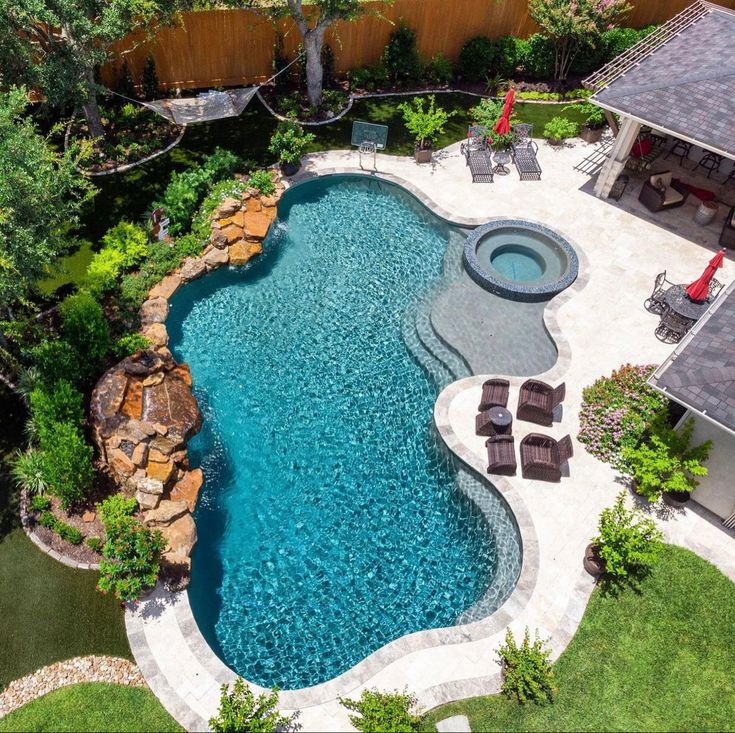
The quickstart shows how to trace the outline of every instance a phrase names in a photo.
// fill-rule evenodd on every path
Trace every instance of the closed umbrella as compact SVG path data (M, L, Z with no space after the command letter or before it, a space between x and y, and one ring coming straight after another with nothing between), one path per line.
M686 292L690 299L697 302L701 302L707 299L709 291L709 285L716 272L717 269L722 267L725 253L725 249L721 249L712 259L701 276L687 287Z
M515 98L515 93L512 88L506 93L503 109L501 116L496 123L494 127L495 132L500 135L504 135L510 132L510 122L509 122L513 107Z

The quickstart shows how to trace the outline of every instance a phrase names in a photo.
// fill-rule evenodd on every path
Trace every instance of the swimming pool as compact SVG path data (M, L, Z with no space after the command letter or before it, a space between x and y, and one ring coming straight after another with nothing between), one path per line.
M221 270L188 285L173 296L167 324L175 357L189 363L204 420L203 429L189 444L192 465L201 464L207 479L196 512L199 539L194 551L190 603L201 632L220 657L241 675L258 684L294 688L317 684L340 674L383 645L408 633L467 621L496 609L512 590L520 565L519 539L512 515L496 493L450 462L433 431L431 417L438 386L409 351L402 335L403 316L441 278L448 241L466 236L436 217L401 188L361 176L330 176L290 189L279 206L279 221L266 239L263 256L245 270ZM481 511L467 494L493 505Z

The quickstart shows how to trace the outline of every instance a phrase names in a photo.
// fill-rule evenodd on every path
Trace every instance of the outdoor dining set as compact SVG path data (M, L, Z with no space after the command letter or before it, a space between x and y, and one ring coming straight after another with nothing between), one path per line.
M655 330L655 334L659 340L669 343L675 343L681 340L697 321L708 309L719 293L723 286L714 276L717 269L722 267L725 250L721 250L714 256L701 276L689 285L675 284L668 280L666 271L661 272L656 277L652 294L644 303L646 310L660 316L660 321Z
M517 467L512 429L513 417L507 406L509 394L509 380L493 378L485 381L475 423L476 435L487 437L488 473L509 476L515 475ZM573 446L569 434L558 441L551 437L540 433L529 433L521 440L520 447L521 468L523 478L554 482L559 482L562 475L562 468L573 454ZM564 400L566 388L564 382L555 388L537 379L528 379L521 385L515 418L549 427L552 425L555 411Z

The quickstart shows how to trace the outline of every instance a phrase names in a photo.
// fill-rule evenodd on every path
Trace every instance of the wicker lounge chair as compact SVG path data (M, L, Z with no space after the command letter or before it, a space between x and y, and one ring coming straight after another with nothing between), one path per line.
M573 454L572 438L568 435L558 442L552 437L532 432L523 438L520 445L521 467L523 478L554 482L559 482L562 474L561 468Z
M509 381L505 379L492 378L486 381L483 385L482 395L480 403L477 411L482 412L493 407L507 407L507 403L509 394Z
M650 211L656 212L681 206L685 203L690 190L674 179L670 170L653 174L644 182L639 195L639 199Z
M516 415L518 420L523 420L546 426L551 426L553 421L553 413L556 407L561 404L565 396L565 382L554 388L539 380L529 379L524 382L520 389L519 400Z
M488 465L487 472L493 474L511 476L516 474L517 465L514 447L514 437L507 434L490 438L486 441L486 445L488 457Z

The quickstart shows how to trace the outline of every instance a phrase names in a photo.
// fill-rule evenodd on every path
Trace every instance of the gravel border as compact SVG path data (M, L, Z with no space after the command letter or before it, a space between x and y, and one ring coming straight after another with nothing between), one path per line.
M134 687L147 687L147 683L137 666L131 661L116 657L90 655L92 656L77 657L49 665L10 683L0 694L0 719L26 704L51 692L67 686L83 683L108 683Z

